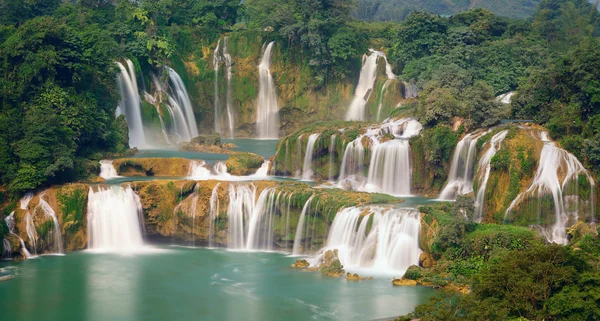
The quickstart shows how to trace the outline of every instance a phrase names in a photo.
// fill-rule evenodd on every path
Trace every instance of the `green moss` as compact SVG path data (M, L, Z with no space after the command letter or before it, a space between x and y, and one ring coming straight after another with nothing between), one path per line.
M82 228L84 221L84 216L86 212L86 205L87 193L83 186L67 192L59 191L57 193L57 199L60 205L62 215L63 229L67 238L76 233Z

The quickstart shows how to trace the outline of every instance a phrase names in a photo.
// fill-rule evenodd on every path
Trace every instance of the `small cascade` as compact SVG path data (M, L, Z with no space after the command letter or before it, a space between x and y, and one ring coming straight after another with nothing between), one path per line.
M228 178L226 177L231 177L232 175L228 173L226 164L223 162L217 162L213 168L213 169L215 173L214 175L218 177L223 177Z
M315 133L308 137L307 145L304 157L303 169L302 174L302 179L307 181L312 180L313 173L312 169L312 165L314 146L316 141L321 134Z
M218 82L219 62L222 60L219 54L220 44L220 39L219 39L213 55L214 77L214 124L215 128L214 129L216 133L221 134L220 122L221 118L220 116L221 110L220 111L219 90Z
M458 195L468 194L473 192L473 185L474 167L476 160L476 148L478 138L484 135L485 133L473 133L467 134L464 138L460 140L455 149L452 160L451 167L447 182L441 193L439 198L443 200L455 200Z
M164 120L160 106L160 104L162 101L162 92L163 94L162 86L154 74L153 76L153 81L155 88L155 92L154 96L149 93L144 91L143 95L145 101L151 104L155 107L159 120L161 127L161 131L165 140L168 145L172 145L169 136Z
M270 70L272 48L275 42L270 42L265 48L258 68L259 72L259 90L257 108L257 133L259 139L277 139L279 134L279 111L275 86L274 81L271 75Z
M411 191L411 167L410 146L408 140L392 140L390 141L376 145L373 149L368 175L366 191L379 192L395 195L410 195Z
M268 173L270 165L270 161L266 160L265 160L261 166L261 167L257 169L256 173L250 176L257 177L267 177L269 176Z
M402 274L412 265L418 265L421 251L419 247L419 233L421 228L419 211L414 209L408 209L373 207L364 208L358 207L349 207L337 213L330 229L325 249L338 249L338 255L342 264L346 270L363 268L380 273L398 273Z
M234 138L234 125L233 104L233 100L232 96L233 92L232 85L232 79L233 75L232 71L233 61L231 56L229 52L229 37L225 35L224 39L223 52L223 58L225 62L225 66L226 70L225 74L227 87L226 88L227 91L226 96L226 108L228 129L230 138Z
M33 198L34 196L32 192L27 192L19 201L20 209L25 210L29 209L28 208L28 205Z
M279 203L281 192L276 194L276 190L273 188L266 188L259 196L253 208L252 214L248 222L248 236L246 244L246 249L251 250L273 250L273 224L275 212L275 205Z
M38 205L34 211L35 212L39 207L45 215L45 217L51 219L53 223L52 231L49 231L53 239L54 251L59 254L64 253L62 237L61 229L55 212L52 208L43 198L46 192L42 192L39 196L39 201Z
M208 179L212 177L212 174L210 170L206 167L206 163L203 161L191 161L188 173L188 178L196 180L204 180Z
M301 161L302 149L302 136L304 135L299 135L297 139L296 146L296 156L297 154L296 161L296 170L295 177L297 178L301 178L302 169L301 166L300 159Z
M512 96L516 93L511 91L500 95L496 97L495 101L504 104L510 104L512 100Z
M229 205L227 211L229 233L228 238L228 247L235 249L244 249L246 246L246 241L247 233L245 227L244 222L250 220L252 214L254 210L254 204L256 189L254 185L238 184L240 185L229 184Z
M307 201L304 205L297 225L292 253L294 255L300 255L302 250L301 245L302 240L305 221L307 213L311 212L310 206L313 199L316 196L313 194Z
M12 259L12 251L10 243L6 238L3 238L3 248L2 259L4 260L8 260Z
M173 212L174 216L180 211L184 213L188 219L192 221L190 234L192 241L192 246L195 247L195 235L196 219L199 196L199 184L196 184L194 188L193 193L185 200L180 203L174 208Z
M100 163L100 172L99 176L104 179L107 180L120 177L117 172L117 171L113 165L113 160L101 160Z
M365 107L373 90L377 74L377 61L380 56L384 56L382 52L370 50L371 53L368 57L363 55L363 65L360 72L359 81L355 90L355 96L348 109L346 120L362 121L366 119L366 112Z
M556 146L555 142L549 140L547 132L541 132L540 138L544 144L541 152L540 159L536 173L531 184L527 190L517 196L510 205L505 214L505 221L517 205L531 197L537 199L539 203L545 195L551 195L553 200L554 214L555 223L549 228L540 227L541 233L545 236L548 241L560 244L568 244L568 239L566 229L570 223L578 219L579 203L577 200L575 206L575 211L569 212L568 207L567 188L569 184L574 182L576 187L579 185L579 176L583 174L588 181L592 190L595 185L593 179L589 173L575 156L563 149ZM593 217L594 199L594 193L591 193L590 205L591 209L590 211Z
M19 239L21 246L21 251L23 256L27 259L31 258L32 256L28 250L27 249L25 243L21 237L15 232L16 222L15 224L14 214L14 210L10 215L5 218L5 222L8 228L11 235L13 235Z
M214 247L215 227L215 223L214 223L217 219L219 215L220 209L219 210L220 205L218 196L218 192L220 184L221 183L217 183L213 189L211 195L209 202L210 203L209 222L209 247Z
M381 113L383 106L384 97L387 92L388 87L396 80L396 75L394 74L391 66L387 60L388 59L384 56L385 61L386 65L386 73L387 79L383 86L382 86L379 97L378 108L377 112L376 121L381 121Z
M481 157L478 164L477 176L479 180L479 188L476 195L475 210L475 214L474 221L481 222L483 216L484 210L485 192L491 169L491 159L501 147L502 142L508 133L508 130L503 130L493 136L488 144L489 146L485 153Z
M335 165L334 160L335 148L335 144L336 134L332 135L330 139L329 154L329 175L328 179L329 183L334 181L334 175Z
M169 96L169 103L173 109L178 109L185 120L186 130L182 132L188 132L187 137L180 136L181 141L189 141L190 139L198 136L198 128L189 95L181 78L172 68L169 68L169 77L171 81L171 93Z
M128 125L129 133L129 144L131 148L136 147L141 148L146 147L145 135L142 121L141 112L140 99L135 72L135 68L131 60L126 59L127 69L119 62L115 62L121 71L117 79L121 98L120 105L120 109L124 114Z
M410 82L403 82L404 92L404 98L407 99L413 99L418 97L418 91L417 87L414 83Z
M88 196L87 212L88 220L88 248L94 250L110 252L132 252L141 250L144 245L142 236L143 212L142 205L140 199L130 187L125 188L118 186L113 186L109 187L98 187L95 192L91 187Z
M26 223L26 231L29 241L32 246L34 254L35 255L37 255L37 241L39 237L33 221L33 217L29 211L27 211L25 215L24 219Z

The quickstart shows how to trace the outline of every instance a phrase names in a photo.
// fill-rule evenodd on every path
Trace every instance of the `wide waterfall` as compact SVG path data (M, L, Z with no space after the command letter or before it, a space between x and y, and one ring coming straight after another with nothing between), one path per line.
M124 114L128 125L129 133L129 144L131 148L135 147L142 148L146 147L146 142L142 120L141 113L140 98L137 83L134 64L129 59L125 59L128 66L127 70L120 62L115 62L121 71L117 79L121 98L120 105L120 109Z
M467 134L457 145L454 151L450 171L447 182L441 193L439 198L443 200L455 200L458 195L468 194L473 192L473 188L474 166L476 161L477 145L477 141L485 132Z
M303 166L302 176L302 180L312 180L313 173L312 166L313 155L314 147L316 141L321 134L315 133L308 137Z
M229 136L230 138L234 138L234 130L233 100L232 93L233 93L232 84L232 80L233 74L232 72L233 60L229 52L229 37L225 35L224 39L223 52L223 58L225 62L225 66L226 70L225 72L226 84L227 84L226 89L226 105L227 121Z
M226 181L230 181L253 180L261 178L267 178L270 164L270 161L265 160L255 173L247 176L235 176L228 173L227 167L224 162L217 162L211 169L205 161L191 161L187 177L193 180L205 180L214 179Z
M221 134L221 129L220 125L221 119L221 115L219 95L219 88L218 81L219 65L221 58L219 54L220 44L220 39L219 39L216 47L213 54L214 79L214 103L213 101L214 109L214 129L216 133Z
M548 241L560 244L568 244L568 239L566 229L570 222L575 222L578 218L578 213L579 201L575 203L575 212L570 212L566 204L568 201L566 195L566 189L570 183L574 182L576 187L579 185L579 176L583 175L588 181L592 190L595 188L594 180L578 159L572 154L561 148L557 147L553 141L549 140L547 132L540 132L540 138L544 144L541 152L540 159L536 173L531 184L527 190L516 197L510 205L505 214L505 220L509 217L511 212L521 203L531 197L541 201L542 197L546 195L551 195L553 200L554 214L555 223L549 228L540 227L541 233L545 236ZM592 192L590 200L590 206L593 217L594 199L594 193Z
M414 209L373 207L355 207L346 208L337 213L330 229L325 249L337 249L339 259L346 270L351 269L355 270L366 269L370 272L381 273L392 273L403 274L412 265L418 265L421 251L419 247L420 217L419 211Z
M479 188L476 195L475 212L474 221L481 222L483 216L484 210L485 193L487 184L491 170L491 159L501 147L502 142L508 133L508 130L503 130L493 136L488 144L488 148L484 154L481 157L478 164L477 176L479 181Z
M27 249L24 241L23 240L15 231L16 224L14 218L14 210L10 215L5 218L5 222L8 228L10 234L18 238L20 242L22 255L27 259L33 256L30 253Z
M100 172L99 176L104 179L107 180L120 177L117 172L117 171L113 165L113 161L111 160L101 160L100 163Z
M190 139L198 136L198 128L189 95L181 78L172 68L169 68L169 77L171 81L171 93L169 96L169 102L172 108L171 112L175 113L177 117L172 118L184 118L185 126L179 125L182 127L178 133L180 137L180 141L189 141ZM175 112L178 108L180 116Z
M366 120L367 117L365 107L372 93L377 75L377 62L379 57L386 57L382 52L369 49L371 53L368 57L363 55L363 65L360 72L359 81L355 90L355 94L353 100L350 105L346 116L346 120L354 120L361 121ZM391 67L387 68L388 64L386 58L386 70L389 79L392 74L391 71Z
M54 253L61 254L64 252L63 245L61 229L55 212L52 208L44 199L45 193L47 192L42 192L39 196L39 201L38 205L34 211L35 213L40 208L44 214L46 218L52 219L52 229L48 231L48 233L52 239L52 243L54 246Z
M257 106L257 130L258 138L263 139L274 139L278 138L279 132L279 111L275 86L274 81L271 75L270 70L272 48L275 42L270 42L265 48L258 68L259 72L259 90Z
M94 189L90 188L88 195L87 213L88 227L88 248L94 250L105 252L133 252L141 250L144 245L142 234L143 214L142 205L140 199L130 187L125 188L118 186L113 186L109 187L99 187Z
M394 195L409 195L411 190L411 179L410 150L409 139L419 134L423 126L413 118L404 118L397 120L386 120L382 124L370 127L365 134L359 136L347 145L342 160L338 186L347 189L386 193ZM369 142L372 151L369 164L368 175L366 178L364 168L365 146L363 146L365 139ZM395 139L381 142L384 136L392 134Z

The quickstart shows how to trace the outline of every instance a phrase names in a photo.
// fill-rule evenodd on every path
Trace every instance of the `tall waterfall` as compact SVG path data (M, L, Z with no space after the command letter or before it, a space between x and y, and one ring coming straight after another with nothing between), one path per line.
M385 193L395 195L409 195L411 190L411 179L410 150L409 139L419 134L423 126L413 118L404 118L397 120L386 120L382 124L370 127L364 135L360 135L353 141L348 144L345 150L341 165L340 175L338 181L338 186L348 189ZM368 170L368 175L365 179L364 165L365 149L363 145L365 140L369 142L371 149L370 166ZM382 138L390 133L395 139L381 143Z
M125 59L129 69L127 69L119 62L115 62L121 71L117 79L121 98L120 109L124 114L128 125L129 133L129 144L131 148L135 147L142 148L146 147L146 142L142 120L141 113L140 98L137 83L134 64L129 59Z
M560 244L567 244L568 242L566 231L570 220L576 221L578 217L578 208L573 212L569 212L565 203L567 203L565 190L570 182L575 182L576 187L578 184L579 175L584 175L590 184L592 191L595 186L594 180L578 159L572 154L561 148L557 147L555 143L549 140L547 132L541 132L540 137L544 144L541 152L540 159L536 173L530 186L526 191L518 195L510 205L505 214L505 218L509 216L512 210L519 204L524 201L529 197L537 198L539 201L545 195L551 195L554 203L554 210L555 222L553 226L549 228L542 228L541 231L548 241ZM594 200L594 194L591 193L590 205L593 216ZM579 205L577 201L576 208Z
M421 251L419 247L420 215L419 210L411 209L372 207L365 208L359 207L352 207L343 209L337 213L330 229L325 249L338 249L338 255L342 264L346 270L364 268L381 273L396 273L403 274L412 265L418 265Z
M181 133L178 132L181 141L189 141L190 139L198 136L198 128L189 96L181 77L171 68L169 68L169 76L172 85L171 87L172 93L169 97L169 102L173 110L169 112L175 113L174 122L176 118L184 117L185 128L182 123L180 126L186 129L180 128ZM177 114L175 108L180 111L179 115Z
M232 86L232 79L233 75L232 71L233 61L231 56L229 52L229 37L225 35L224 39L223 52L223 58L225 62L226 71L225 74L227 86L226 89L226 108L228 129L230 138L234 138L235 133L234 132L233 100L232 95L233 91Z
M27 259L31 257L32 256L28 250L27 249L24 241L23 240L15 231L16 224L14 218L14 210L10 215L5 218L5 222L9 230L9 233L19 239L21 246L21 251L23 256Z
M477 176L479 179L479 188L476 195L475 212L474 220L477 222L481 222L483 216L484 210L485 192L491 169L491 159L501 147L502 142L508 133L508 130L503 130L493 136L488 144L488 148L485 153L481 157L478 165Z
M113 161L111 160L101 160L100 163L100 172L99 176L104 179L107 180L120 177L117 172L117 171L113 165Z
M477 145L477 139L486 133L470 133L465 136L457 145L454 151L450 171L447 182L441 193L439 198L443 200L455 200L458 195L468 194L473 192L473 188L474 166L476 161Z
M29 203L30 203L34 196L32 192L28 192L19 200L20 209L26 211L24 218L25 221L26 231L30 244L32 247L34 255L37 255L37 245L38 235L33 221L33 217L30 212L28 208ZM14 217L13 219L12 219L14 224Z
M114 252L131 252L140 250L144 246L142 235L143 214L142 205L140 199L130 187L125 188L118 186L113 186L109 187L98 187L96 192L91 187L88 196L87 213L88 219L88 248L99 251Z
M47 192L42 192L39 196L39 201L38 205L34 211L35 212L38 208L41 209L45 216L47 218L51 219L53 224L51 231L48 231L52 238L52 243L54 246L54 253L62 254L64 252L63 245L61 229L55 212L52 208L44 199L45 193Z
M313 155L314 147L316 141L321 134L315 133L309 136L307 141L307 145L305 153L304 161L303 165L302 180L312 180L313 173L312 166Z
M258 138L262 139L273 138L278 138L279 132L279 115L276 90L274 82L270 72L271 56L274 42L270 42L266 47L262 55L261 61L258 67L259 73L259 90L257 108L257 128Z
M220 113L221 115L219 96L218 76L219 68L219 62L221 61L221 57L219 55L220 43L220 39L219 39L216 47L213 54L214 78L214 125L214 129L216 133L221 134L220 122L221 120Z
M366 120L366 112L365 107L372 93L377 75L377 61L379 57L386 57L382 52L373 50L370 49L370 56L363 56L363 65L360 72L359 81L355 91L355 96L348 109L346 120L355 120L359 121ZM391 67L389 69L391 73Z
M302 244L301 246L302 240L304 227L304 223L306 219L306 215L310 212L311 201L315 198L313 194L307 201L304 205L296 228L295 238L292 251L292 255L300 255L302 251Z

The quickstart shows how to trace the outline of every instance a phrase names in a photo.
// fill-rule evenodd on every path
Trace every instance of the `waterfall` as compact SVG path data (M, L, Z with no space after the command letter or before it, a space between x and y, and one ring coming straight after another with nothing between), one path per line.
M352 207L343 209L337 213L330 229L325 249L338 249L338 256L345 269L358 269L363 268L382 273L398 273L402 274L412 265L418 265L421 251L419 247L420 215L419 210L411 209L372 207L364 208L358 207Z
M370 49L371 54L367 57L363 55L363 65L360 72L359 81L355 91L355 95L348 109L346 120L354 120L361 121L366 120L366 112L365 107L371 94L372 94L373 89L377 75L377 61L379 57L386 57L382 52L376 51ZM386 66L386 73L388 70L387 65ZM389 71L391 74L391 68L390 66ZM388 79L390 76L388 73Z
M220 109L219 92L218 79L219 63L221 59L219 55L220 43L220 38L214 51L213 59L214 73L214 123L215 129L214 127L216 133L221 134L220 121L221 120L220 115Z
M3 238L3 250L2 259L8 260L12 258L12 251L10 243L6 238Z
M578 185L579 174L585 175L593 190L595 184L592 177L577 158L572 154L561 148L557 147L555 143L549 140L547 132L541 132L540 138L544 144L541 152L540 159L536 173L531 184L527 190L516 197L510 205L505 214L505 221L515 207L530 196L541 200L544 195L551 195L553 199L555 222L553 226L549 228L541 228L541 231L548 241L560 244L568 244L568 239L566 230L570 217L577 221L578 209L573 213L569 213L567 208L564 190L570 182L574 182ZM593 193L590 193L592 197L590 201L591 208L593 209L594 205ZM576 208L579 205L577 201Z
M217 183L212 190L211 195L209 202L210 207L209 218L209 247L214 247L214 242L215 230L214 221L218 218L219 214L219 209L220 205L219 203L218 192L220 184L221 183Z
M335 144L336 134L332 135L330 139L329 154L329 176L328 181L333 183L334 179L334 172L335 166L334 162Z
M196 218L199 196L199 184L196 184L194 188L193 193L187 198L181 202L174 208L173 213L173 217L177 216L178 212L185 213L188 218L192 220L191 228L190 232L192 239L192 246L195 247L195 232ZM185 204L188 198L187 205L187 209Z
M272 49L274 42L270 42L264 50L261 61L258 67L259 73L259 90L257 108L257 128L258 138L263 139L274 138L274 139L278 138L279 128L279 120L277 96L274 82L270 72L271 57Z
M496 97L495 101L504 104L510 104L512 100L512 96L516 93L511 91L500 95Z
M244 221L249 220L253 211L256 189L252 184L250 189L249 185L241 184L239 185L229 184L229 205L227 211L228 225L229 229L228 242L228 248L241 249L245 248L246 233L244 225Z
M206 163L203 161L191 161L188 173L188 177L191 179L198 180L204 180L209 179L213 176L210 170L206 167Z
M227 90L226 97L226 107L229 137L234 139L234 128L233 103L232 92L233 94L232 83L232 76L233 78L232 69L233 61L231 56L229 53L229 37L225 35L224 39L223 54L223 58L225 62L226 72L225 74L227 86L226 89Z
M403 82L404 90L404 98L407 99L413 99L418 97L418 91L417 87L414 83L410 82L411 83L405 82Z
M28 211L27 211L24 218L26 225L26 232L31 245L33 249L34 255L37 255L37 242L38 236L37 231L34 224L32 214Z
M302 134L298 136L296 144L296 156L297 154L296 161L296 170L295 177L297 178L301 178L301 174L302 170L300 160L301 160L302 150L302 145L301 147L302 141L302 137L303 135Z
M387 79L383 86L382 87L380 93L376 120L381 122L381 111L383 107L383 103L385 94L387 93L387 89L396 79L396 75L393 73L392 68L388 61L386 57L384 56L385 61L386 65L386 73Z
M52 233L54 248L55 253L61 254L64 252L63 248L62 235L58 219L55 212L52 208L43 198L46 192L42 192L39 196L39 201L38 205L34 211L35 213L39 207L45 215L46 218L52 219L53 225L53 231L48 233Z
M462 139L458 143L454 151L450 171L447 182L441 193L439 198L443 200L455 200L458 195L468 194L473 192L473 187L474 165L476 161L476 152L477 141L485 132L483 133L472 133L468 134Z
M265 160L261 166L261 167L257 169L256 173L250 176L257 177L268 177L268 173L270 164L270 161L266 160Z
M117 171L113 165L113 160L101 160L100 163L100 172L99 176L104 179L107 180L120 177L117 172Z
M309 136L305 153L304 158L302 177L302 179L307 181L312 180L313 173L312 169L312 165L314 146L316 141L321 134L315 133Z
M500 148L502 142L508 133L507 129L502 131L493 136L488 144L489 146L485 153L481 157L479 161L477 173L479 180L479 188L476 195L475 212L474 221L481 222L484 211L485 192L491 169L491 160L492 158Z
M408 140L392 140L381 144L376 145L373 150L368 175L366 190L368 191L385 193L395 195L410 195L411 191L411 167L410 146Z
M110 252L130 252L137 251L143 248L144 244L142 236L143 212L142 205L140 199L130 187L124 188L120 186L113 186L109 187L98 187L96 192L91 187L88 196L87 212L88 220L88 249Z
M257 201L253 208L251 216L248 223L248 236L246 244L246 249L253 250L273 250L273 217L275 214L275 204L278 203L281 192L275 197L276 192L274 188L266 188L259 196Z
M294 255L300 255L301 253L301 245L303 233L305 217L306 217L307 212L310 212L310 206L312 201L315 196L314 193L307 201L304 205L297 225L296 230L292 253Z
M129 69L127 69L119 62L115 62L121 71L117 79L121 98L120 109L125 115L129 131L129 143L130 147L145 148L146 144L144 131L141 114L140 98L136 79L135 68L130 59L125 59Z
M155 91L154 96L144 90L143 96L145 101L153 105L157 113L161 127L161 131L165 139L165 141L168 145L172 145L169 138L167 129L164 120L160 106L160 104L162 101L162 86L156 77L153 74L152 79L155 86Z
M31 258L32 256L28 250L27 249L24 241L23 240L15 231L16 224L14 218L14 210L10 215L5 218L5 222L8 228L11 235L13 235L19 239L21 246L22 255L27 259Z
M171 89L173 94L169 96L169 101L173 109L178 109L184 118L185 119L186 127L187 137L179 137L183 141L189 141L190 139L198 136L198 127L196 123L195 117L189 96L181 77L172 68L168 68L169 76L172 84Z

